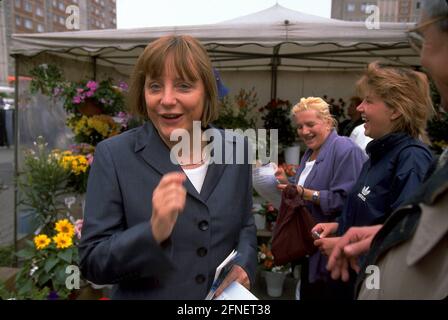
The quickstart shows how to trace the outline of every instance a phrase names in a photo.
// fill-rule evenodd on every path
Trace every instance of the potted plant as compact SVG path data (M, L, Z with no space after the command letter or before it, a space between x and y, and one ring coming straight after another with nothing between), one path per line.
M287 100L275 99L277 100L271 100L267 105L260 109L260 112L262 112L262 119L264 122L264 128L268 130L275 129L273 130L278 130L278 139L280 150L284 152L286 148L292 147L297 145L297 135L296 131L293 126L291 112L292 104ZM298 164L297 162L292 164Z
M274 265L274 257L268 245L263 244L259 247L258 256L258 260L259 264L264 272L264 276L266 281L266 286L268 295L272 297L280 297L283 292L283 285L286 278L287 274L291 272L291 269L289 265L277 266Z
M30 86L32 93L40 92L53 98L59 98L63 100L63 106L68 115L67 120L68 127L71 128L75 135L75 141L79 143L87 143L94 145L107 138L129 129L130 125L139 125L139 121L132 119L128 114L124 112L124 101L128 86L125 82L121 81L117 84L113 84L111 79L104 80L99 82L94 80L85 80L78 82L73 82L63 81L63 75L55 65L41 65L30 71L33 76Z
M257 109L258 99L254 88L249 90L241 89L236 96L232 99L225 95L221 101L219 107L219 118L213 123L217 126L224 129L239 129L244 130L256 127L257 119Z

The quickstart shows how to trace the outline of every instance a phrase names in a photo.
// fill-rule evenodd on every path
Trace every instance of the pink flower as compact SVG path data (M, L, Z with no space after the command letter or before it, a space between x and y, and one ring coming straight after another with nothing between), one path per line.
M57 96L63 92L62 88L56 87L55 89L54 87L53 94L55 96Z
M79 238L77 239L81 239L81 232L83 224L83 219L79 219L75 221L75 235Z
M92 165L94 157L91 153L90 153L86 155L86 158L88 162L89 166Z
M81 93L85 90L82 88L77 88L76 90L79 95Z
M82 101L82 97L80 96L75 96L72 101L74 104L80 104Z
M87 91L85 95L86 97L90 97L94 95L94 91Z
M124 91L127 91L128 89L128 84L126 82L122 81L120 81L118 85L118 87Z
M89 88L92 92L95 92L98 87L98 85L95 81L89 80L91 81L88 81L86 85L88 89Z

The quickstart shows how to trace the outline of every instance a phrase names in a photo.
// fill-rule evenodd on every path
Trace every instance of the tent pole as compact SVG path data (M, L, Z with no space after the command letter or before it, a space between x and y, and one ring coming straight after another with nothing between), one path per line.
M273 56L271 62L271 100L276 100L277 98L277 75L278 67L280 60L279 56L278 55L280 47L276 46L274 49Z
M19 55L13 55L15 63L15 80L14 87L15 85L14 98L14 106L15 104L14 113L14 148L15 146L14 155L14 225L13 232L14 250L16 253L18 249L17 244L18 241L17 236L17 231L18 197L18 188L19 166L19 145L20 147L19 138ZM17 266L17 257L15 257L15 263Z

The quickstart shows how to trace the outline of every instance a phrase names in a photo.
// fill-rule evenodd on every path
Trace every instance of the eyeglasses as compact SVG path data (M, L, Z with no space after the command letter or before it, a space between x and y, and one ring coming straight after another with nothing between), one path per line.
M407 32L410 45L416 52L420 54L425 39L422 33L422 29L423 29L432 24L448 18L444 16L439 16L441 17L434 18L416 26L416 27L409 30Z

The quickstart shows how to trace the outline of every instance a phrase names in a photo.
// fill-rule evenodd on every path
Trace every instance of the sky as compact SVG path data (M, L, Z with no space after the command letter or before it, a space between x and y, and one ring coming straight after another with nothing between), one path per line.
M211 24L231 19L263 10L272 6L277 2L284 7L305 13L329 18L331 15L331 0L225 0L117 0L117 29L147 27Z

